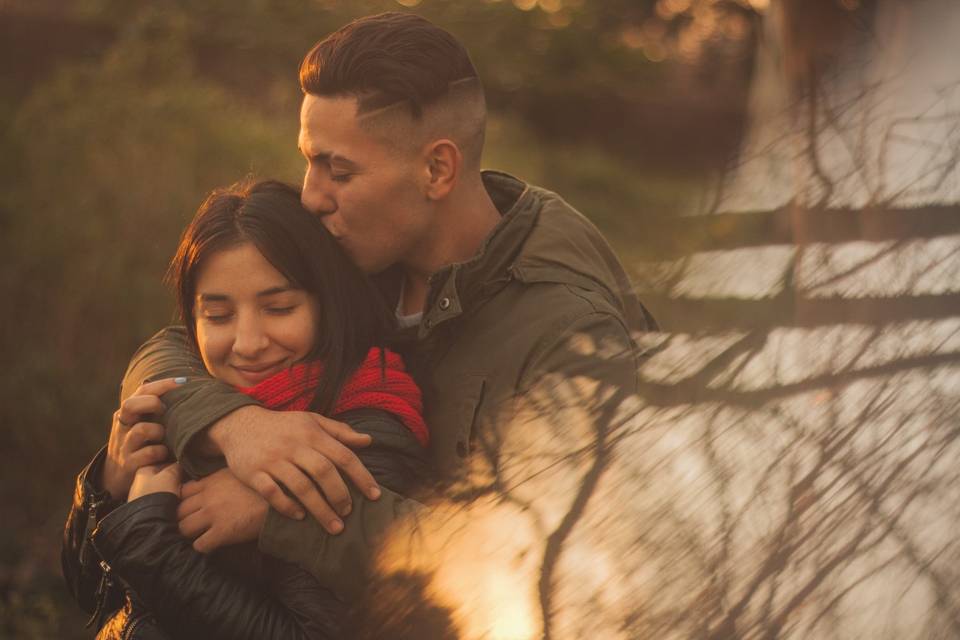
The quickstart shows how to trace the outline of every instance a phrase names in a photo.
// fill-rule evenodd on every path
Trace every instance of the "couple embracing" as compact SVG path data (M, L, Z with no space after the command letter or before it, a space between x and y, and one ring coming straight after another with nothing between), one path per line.
M480 170L486 114L482 85L464 47L449 33L413 14L390 13L356 20L315 45L301 64L300 149L307 162L302 191L276 182L246 183L211 193L188 226L169 270L183 325L163 330L138 349L128 368L108 444L79 475L64 538L63 567L69 588L104 638L352 638L371 556L381 533L464 473L475 444L507 404L550 374L585 375L630 394L636 388L639 353L631 334L655 328L617 259L597 230L558 196L502 173ZM584 335L605 348L586 373L570 341Z

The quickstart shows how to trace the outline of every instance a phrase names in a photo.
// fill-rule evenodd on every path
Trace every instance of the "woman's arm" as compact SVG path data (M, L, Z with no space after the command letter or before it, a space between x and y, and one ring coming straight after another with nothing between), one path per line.
M62 570L69 590L81 608L96 615L112 611L120 605L119 593L108 590L99 561L89 544L89 537L102 518L125 500L135 474L140 467L162 461L169 455L165 446L156 443L163 438L163 427L157 423L144 421L150 415L157 416L163 413L164 405L160 397L180 385L176 379L165 379L142 385L131 395L122 402L120 408L114 413L108 443L94 458L77 478L72 506L65 525L61 556Z
M104 519L92 537L92 543L112 579L129 588L140 602L154 615L161 627L180 637L239 639L290 638L297 639L337 638L346 607L301 569L276 562L265 568L266 581L259 585L252 585L223 571L206 555L193 550L189 541L179 534L176 523L177 496L166 491L145 495L116 509Z
M89 543L90 535L102 518L119 505L102 487L99 480L105 460L107 447L105 445L77 477L73 501L65 526L61 554L62 570L69 592L86 613L94 613L99 606L108 612L121 607L120 592L101 592L103 572L99 564L99 558ZM107 599L98 604L98 595Z

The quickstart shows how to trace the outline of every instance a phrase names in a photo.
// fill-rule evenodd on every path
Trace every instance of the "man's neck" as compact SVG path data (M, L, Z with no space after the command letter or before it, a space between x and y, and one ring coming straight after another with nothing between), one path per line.
M474 257L501 217L477 173L467 184L460 185L438 212L436 225L426 241L413 252L414 258L404 263L404 285L401 307L405 316L423 311L429 291L429 279L432 274L451 264L464 262Z
M409 274L405 273L402 289L402 299L400 302L400 309L403 316L411 316L423 311L429 290L429 284L427 280L420 278L411 278Z

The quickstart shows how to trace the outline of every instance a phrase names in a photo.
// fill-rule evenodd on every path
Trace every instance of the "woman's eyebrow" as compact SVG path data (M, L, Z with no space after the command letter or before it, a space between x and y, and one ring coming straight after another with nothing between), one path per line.
M214 293L201 293L197 295L198 299L203 302L215 302L228 301L230 297L224 294Z
M261 291L256 294L257 297L264 297L295 290L295 287L288 285L273 287Z

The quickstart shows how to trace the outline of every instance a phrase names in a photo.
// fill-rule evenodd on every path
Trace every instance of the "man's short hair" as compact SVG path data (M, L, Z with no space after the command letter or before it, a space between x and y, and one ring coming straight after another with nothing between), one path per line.
M454 124L449 133L461 147L468 162L479 164L485 125L485 102L479 77L466 49L453 35L422 17L407 13L390 12L358 19L344 26L317 44L308 52L300 66L300 84L304 93L325 97L349 96L357 98L357 116L384 111L384 119L375 114L369 120L379 119L370 126L378 132L396 131L398 140L404 135L399 132L395 110L406 112L415 124L423 124L424 116L435 121L423 132L430 135L449 128L442 121Z
M346 25L314 46L304 59L300 68L300 84L305 93L321 96L353 95L358 99L358 113L363 113L406 101L414 117L419 119L424 109L446 95L451 82L479 77L466 50L450 33L419 16L395 11L358 19Z

